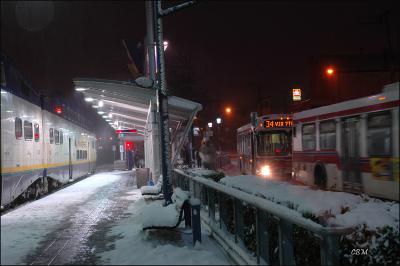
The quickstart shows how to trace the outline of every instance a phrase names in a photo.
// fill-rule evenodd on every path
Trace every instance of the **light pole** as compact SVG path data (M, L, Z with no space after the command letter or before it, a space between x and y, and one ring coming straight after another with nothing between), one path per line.
M223 120L219 117L217 118L216 119L217 126L218 142L218 148L220 153L221 153L221 149L220 134L220 125L222 121Z
M171 197L173 192L171 183L172 177L171 152L170 141L168 106L167 90L165 72L164 50L167 44L164 44L162 19L163 17L176 11L194 4L194 1L189 1L166 9L162 9L161 0L157 0L155 1L148 1L146 5L147 13L147 34L148 42L151 44L155 42L156 46L156 60L149 62L150 72L150 76L157 80L155 87L157 90L157 110L159 114L160 122L161 158L161 165L163 180L163 186L164 206L169 205L172 201ZM155 75L156 70L158 70L158 76Z

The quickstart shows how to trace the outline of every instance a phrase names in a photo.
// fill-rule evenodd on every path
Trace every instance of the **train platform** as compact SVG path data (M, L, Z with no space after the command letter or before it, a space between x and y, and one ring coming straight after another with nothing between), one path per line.
M142 231L141 214L148 203L143 199L140 190L136 187L135 171L107 171L103 168L103 172L95 174L71 185L35 201L27 203L1 216L1 265L28 264L32 265L77 264L116 265L149 264L153 265L160 264L219 264L233 264L225 253L208 235L207 230L202 231L202 244L197 243L193 248L192 235L184 229L184 225L173 230L156 230Z

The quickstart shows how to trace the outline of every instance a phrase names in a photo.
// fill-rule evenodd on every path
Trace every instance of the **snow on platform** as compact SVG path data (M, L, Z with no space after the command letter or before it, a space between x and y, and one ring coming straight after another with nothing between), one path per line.
M178 227L175 231L159 230L142 231L142 220L147 204L134 184L131 172L127 171L115 171L96 174L36 201L24 205L1 216L1 265L32 264L94 264L98 265L135 264L160 264L164 265L173 264L230 264L230 260L226 256L223 250L203 232L203 243L192 247L192 234L184 228ZM155 210L155 215L160 218L161 211ZM162 201L157 201L161 207Z
M35 250L46 235L55 229L66 220L71 211L70 208L84 202L89 197L102 187L119 180L121 172L117 171L113 172L96 174L65 188L38 200L27 204L19 208L1 216L1 265L24 264L24 260L30 251Z
M149 230L143 231L142 226L144 217L148 217L149 206L142 197L129 207L126 213L129 214L126 218L119 220L106 237L111 238L117 236L121 237L111 244L115 247L112 250L97 254L105 264L116 265L225 265L232 264L220 247L212 240L208 237L207 232L202 231L202 244L196 243L195 247L192 246L192 233L186 234L183 223L176 230ZM159 219L160 215L166 212L170 214L176 212L172 211L151 208L155 219ZM159 204L160 208L163 201L158 201L151 204ZM174 205L169 205L170 208L174 208Z
M354 226L366 224L368 228L372 230L386 225L399 229L399 203L383 201L377 199L365 197L344 192L340 192L316 190L306 186L295 185L285 182L266 180L258 176L246 175L240 175L238 176L227 176L219 181L226 185L267 199L295 210L303 214L312 214L318 217L325 217L329 225L348 226Z

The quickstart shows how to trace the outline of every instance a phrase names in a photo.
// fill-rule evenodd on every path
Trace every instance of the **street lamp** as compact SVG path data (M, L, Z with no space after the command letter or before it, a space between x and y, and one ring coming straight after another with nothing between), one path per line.
M233 111L232 110L230 107L226 107L225 110L226 113L229 114Z
M209 122L208 125L209 128L212 128L213 124L212 126L212 122Z
M223 120L219 117L217 118L216 119L217 126L218 142L218 148L219 152L221 152L221 148L220 135L220 125L222 121Z
M335 73L335 69L331 66L330 66L326 68L325 72L328 77L333 77Z

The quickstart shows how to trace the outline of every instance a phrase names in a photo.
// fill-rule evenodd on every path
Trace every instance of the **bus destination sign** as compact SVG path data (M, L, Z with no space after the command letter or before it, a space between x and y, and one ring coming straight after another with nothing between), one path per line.
M292 127L293 125L293 120L291 119L287 119L285 120L265 120L264 123L264 128L281 128Z

